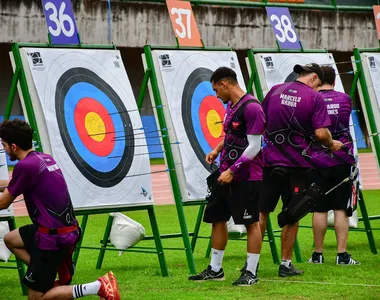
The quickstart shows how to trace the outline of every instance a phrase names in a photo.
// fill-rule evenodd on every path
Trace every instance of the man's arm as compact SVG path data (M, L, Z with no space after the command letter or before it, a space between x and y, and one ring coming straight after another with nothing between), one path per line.
M328 128L320 128L315 130L315 135L317 140L323 144L324 146L328 148L332 151L336 151L340 150L343 146L343 145L340 141L336 140L333 140L332 137L331 133Z
M7 187L9 183L9 180L0 180L0 192L4 192Z
M210 164L212 164L218 156L220 152L221 153L224 146L224 140L218 144L211 152L206 155L206 162Z
M12 196L8 191L6 188L5 190L0 196L0 210L5 209L7 209L9 207L16 197Z

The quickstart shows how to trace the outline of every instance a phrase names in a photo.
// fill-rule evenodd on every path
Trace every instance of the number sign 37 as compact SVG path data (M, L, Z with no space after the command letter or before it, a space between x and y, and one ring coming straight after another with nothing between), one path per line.
M48 32L50 33L52 44L79 44L78 34L73 11L71 3L71 0L42 0L43 7L47 24Z
M294 26L291 18L290 13L288 8L284 8L266 7L267 13L277 40L281 49L301 49L301 45L300 45L298 37L294 29Z

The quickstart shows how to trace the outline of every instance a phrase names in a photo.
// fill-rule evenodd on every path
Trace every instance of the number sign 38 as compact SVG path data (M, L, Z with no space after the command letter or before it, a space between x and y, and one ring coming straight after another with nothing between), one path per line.
M288 8L283 8L267 7L266 10L272 26L276 38L278 42L281 49L301 49L301 45L300 45L298 37L294 29L294 26L291 18L290 13Z
M78 34L73 11L71 3L71 0L42 0L43 7L47 24L48 32L50 33L52 44L79 44Z

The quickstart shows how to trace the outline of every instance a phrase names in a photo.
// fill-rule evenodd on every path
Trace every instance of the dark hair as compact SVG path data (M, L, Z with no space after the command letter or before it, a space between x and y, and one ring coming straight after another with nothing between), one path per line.
M334 68L330 66L321 66L324 73L324 80L323 78L322 84L328 84L333 85L335 81L336 77L336 73Z
M33 133L33 129L26 122L19 119L12 120L7 120L3 121L0 125L0 138L4 141L11 145L11 144L15 144L23 150L28 150L32 148Z
M237 82L237 76L235 72L235 71L230 68L226 67L219 67L219 68L215 70L210 79L210 82L214 82L216 83L221 81L222 80L227 80L231 83L236 84Z

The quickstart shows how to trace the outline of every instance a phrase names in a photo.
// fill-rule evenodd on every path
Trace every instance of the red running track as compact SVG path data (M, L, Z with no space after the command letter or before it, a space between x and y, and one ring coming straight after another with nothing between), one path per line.
M363 189L380 189L380 179L375 159L372 153L362 153L364 154L359 154L359 158L361 175L363 185ZM160 173L156 173L152 174L153 193L154 201L155 205L161 205L174 204L172 192L167 171ZM15 216L23 216L27 215L26 208L24 202L19 202L14 204L14 210ZM167 166L161 165L152 165L152 172L165 170ZM19 197L18 199L23 198Z

